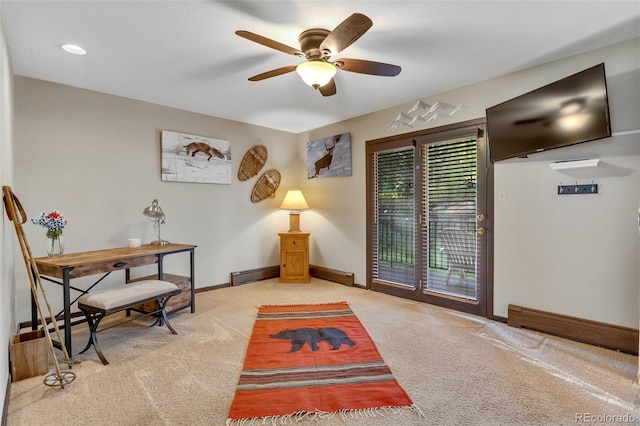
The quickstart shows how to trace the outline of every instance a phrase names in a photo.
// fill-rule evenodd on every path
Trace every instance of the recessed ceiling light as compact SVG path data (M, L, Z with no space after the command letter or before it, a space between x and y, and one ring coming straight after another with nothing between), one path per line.
M86 50L79 46L71 44L65 44L61 46L63 50L64 50L69 53L76 55L82 56L87 54Z

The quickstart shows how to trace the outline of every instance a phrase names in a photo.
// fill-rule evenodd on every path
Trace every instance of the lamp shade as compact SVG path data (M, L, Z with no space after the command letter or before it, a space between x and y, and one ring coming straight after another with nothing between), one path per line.
M337 71L334 65L323 61L316 60L303 63L297 66L296 70L306 84L317 89L327 84L333 78Z
M280 208L288 210L301 210L308 209L309 207L301 191L299 190L289 190L286 195Z
M157 199L154 199L151 205L145 208L143 212L144 215L151 219L154 219L163 220L164 222L165 216L162 209L159 205Z

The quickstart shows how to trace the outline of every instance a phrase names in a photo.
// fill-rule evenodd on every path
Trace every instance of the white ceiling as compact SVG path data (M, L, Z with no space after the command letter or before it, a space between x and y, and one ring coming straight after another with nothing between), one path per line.
M32 1L0 0L1 14L15 74L69 85L252 124L298 133L565 57L630 39L640 37L640 1L384 1L133 1ZM269 70L304 61L235 36L235 30L244 29L299 49L298 34L308 28L332 29L354 12L363 13L373 19L373 27L352 45L333 58L357 58L400 65L403 71L396 77L381 77L338 71L336 96L324 97L303 83L295 72L256 82L249 82L246 78ZM80 45L89 52L85 57L72 56L59 48L64 42Z

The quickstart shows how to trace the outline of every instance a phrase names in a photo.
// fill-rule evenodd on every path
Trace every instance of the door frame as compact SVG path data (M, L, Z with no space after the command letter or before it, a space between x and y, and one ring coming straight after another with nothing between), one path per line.
M366 141L366 183L367 187L366 200L366 288L377 291L384 287L384 293L415 300L421 300L427 303L483 316L490 319L494 319L493 250L493 238L494 188L493 165L489 160L486 130L486 122L485 118L480 118L463 122L416 131L373 140ZM445 296L424 296L421 286L410 287L399 285L375 283L371 272L373 267L372 250L373 221L374 213L372 209L374 204L372 199L375 195L371 193L372 183L371 157L374 152L380 151L379 146L384 144L386 149L390 149L413 146L415 150L414 157L416 164L420 161L420 154L416 146L419 139L439 134L445 135L453 139L458 131L475 127L479 129L478 142L478 176L484 172L486 184L484 190L484 194L478 192L477 210L486 214L487 218L485 223L486 233L484 238L486 261L478 265L478 273L484 273L486 278L484 300L479 300L478 303ZM419 193L416 187L416 206L420 206ZM416 276L419 276L419 267L416 266ZM416 231L419 236L418 225L416 222Z

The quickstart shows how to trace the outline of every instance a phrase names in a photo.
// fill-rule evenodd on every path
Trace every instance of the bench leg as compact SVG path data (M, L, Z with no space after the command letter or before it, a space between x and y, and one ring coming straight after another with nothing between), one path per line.
M79 307L84 314L88 323L90 332L89 340L86 346L80 353L84 353L93 345L98 356L104 365L108 365L109 363L102 353L97 340L97 334L100 321L108 315L123 310L127 310L127 317L130 310L134 307L134 303L127 308L116 310L95 310L84 307ZM118 325L124 324L145 316L153 315L157 318L151 326L157 323L161 326L164 321L172 334L176 335L177 333L173 328L169 322L165 308L167 302L172 295L165 297L160 296L156 300L160 309L156 311L150 312L138 317L132 318L117 324L106 327L102 331L109 329ZM135 302L136 305L143 302Z
M108 365L109 363L104 356L98 344L97 337L97 330L100 322L105 316L98 313L98 314L91 315L87 310L81 309L86 317L90 332L89 340L85 348L79 352L81 354L85 352L93 345L99 358L104 365Z
M160 307L161 311L160 312L161 314L160 325L162 325L162 318L166 324L167 328L172 332L172 334L176 335L177 333L173 328L169 322L165 308L165 306L169 298L165 298L165 299L161 301L159 299L158 303Z

